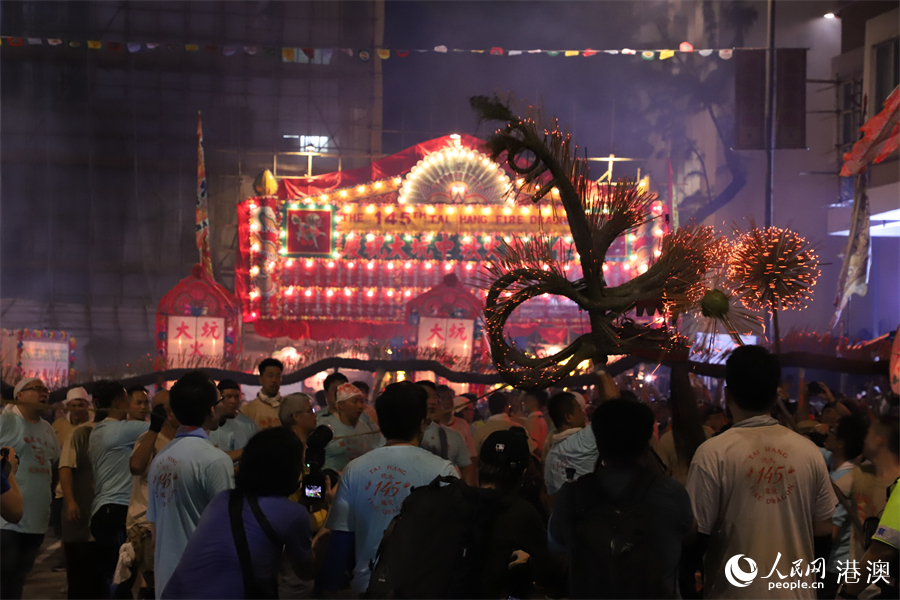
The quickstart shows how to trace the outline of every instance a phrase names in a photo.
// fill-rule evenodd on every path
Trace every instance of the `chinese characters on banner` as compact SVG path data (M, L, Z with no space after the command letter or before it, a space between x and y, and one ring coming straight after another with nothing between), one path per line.
M63 342L26 341L24 341L20 360L23 377L40 377L47 386L58 387L67 385L69 369L69 341Z
M471 356L472 349L472 340L474 320L468 319L461 319L422 317L419 324L418 337L418 348L445 348L448 353L463 357Z
M167 352L171 365L176 366L172 361L176 359L190 360L194 357L207 357L222 358L224 353L224 318L180 316L168 316L168 343Z

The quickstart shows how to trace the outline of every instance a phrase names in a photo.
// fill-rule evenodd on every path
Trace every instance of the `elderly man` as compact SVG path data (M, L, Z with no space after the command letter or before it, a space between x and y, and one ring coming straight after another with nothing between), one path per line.
M283 427L291 430L305 445L308 437L317 427L315 413L312 407L310 398L307 394L299 393L292 393L284 398L279 408L279 418Z
M40 378L24 378L14 387L14 399L22 404L8 408L0 416L0 447L10 447L14 449L19 461L17 480L24 499L24 514L16 525L0 519L0 598L21 598L24 580L32 568L48 527L54 487L53 467L61 452L56 435L51 425L40 417L49 400L49 392Z
M62 403L65 410L64 414L53 422L53 428L56 433L60 448L64 449L75 428L89 420L89 413L87 409L90 403L89 395L83 387L76 387L68 390L66 400ZM52 505L52 521L57 538L62 536L63 508L63 493L60 483L55 488L55 494ZM65 570L66 557L64 553L59 565L53 571Z
M362 418L365 407L364 395L350 383L343 383L337 389L335 395L335 412L319 419L319 425L327 425L332 428L335 438L326 447L325 468L340 472L352 460L382 445L384 439L367 419Z

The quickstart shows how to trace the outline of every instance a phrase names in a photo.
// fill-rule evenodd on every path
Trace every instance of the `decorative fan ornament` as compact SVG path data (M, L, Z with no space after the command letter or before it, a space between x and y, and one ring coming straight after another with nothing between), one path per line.
M402 185L398 201L402 203L417 204L493 204L503 202L510 188L510 180L504 171L487 156L477 151L460 147L448 147L423 158L413 167Z
M728 286L719 281L713 280L705 290L699 302L684 315L679 329L693 344L693 350L703 356L708 356L713 352L716 335L727 334L738 345L743 345L742 335L764 336L765 328L762 317L741 305L740 301L732 296L728 290ZM702 342L696 344L697 334L702 334Z

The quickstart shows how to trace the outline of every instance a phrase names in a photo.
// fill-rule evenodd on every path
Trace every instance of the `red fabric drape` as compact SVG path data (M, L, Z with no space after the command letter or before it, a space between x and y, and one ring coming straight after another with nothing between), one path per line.
M256 333L265 337L288 337L292 339L310 339L318 341L325 341L336 338L347 339L359 339L369 337L376 339L388 339L407 334L406 325L402 323L390 322L369 322L338 320L292 321L257 320L254 324Z

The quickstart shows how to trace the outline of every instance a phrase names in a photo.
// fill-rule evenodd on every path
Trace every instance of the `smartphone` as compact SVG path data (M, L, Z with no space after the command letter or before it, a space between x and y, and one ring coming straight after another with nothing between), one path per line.
M813 381L807 385L807 390L810 395L817 395L823 393L824 391L822 387L819 382Z

